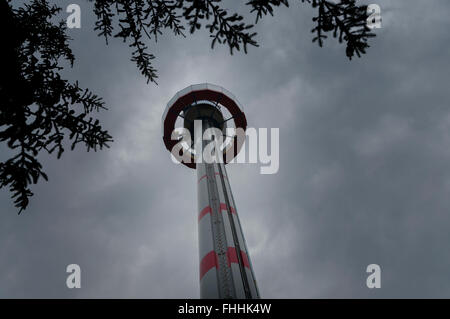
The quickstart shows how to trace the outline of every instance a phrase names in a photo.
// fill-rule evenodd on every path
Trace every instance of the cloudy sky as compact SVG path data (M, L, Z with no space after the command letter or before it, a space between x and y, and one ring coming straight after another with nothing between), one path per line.
M81 147L58 160L45 154L39 156L50 179L32 188L35 194L28 209L19 216L6 189L0 190L0 297L81 298L199 298L196 181L195 171L172 163L161 138L161 116L167 101L179 90L191 84L206 82L218 84L233 92L245 108L249 125L258 128L280 128L280 169L276 175L260 175L260 164L234 164L227 167L262 298L351 298L450 297L450 110L449 106L450 4L445 0L380 0L383 22L366 56L352 61L346 60L344 47L331 38L322 49L311 43L312 11L307 5L292 3L291 7L277 10L275 16L264 19L257 27L260 48L250 48L249 53L230 56L227 47L211 50L208 36L204 31L184 39L166 35L156 43L150 42L159 72L159 85L148 84L129 60L130 50L119 41L112 41L108 47L93 31L94 18L89 3L78 0L82 10L82 28L69 30L77 60L73 69L64 70L64 74L103 97L109 109L98 115L115 140L110 149L95 153L87 152ZM82 273L82 288L69 290L66 286L66 265L79 263ZM380 264L382 289L367 289L365 268L372 263ZM1 160L5 160L9 150L0 145ZM57 1L64 8L75 1Z

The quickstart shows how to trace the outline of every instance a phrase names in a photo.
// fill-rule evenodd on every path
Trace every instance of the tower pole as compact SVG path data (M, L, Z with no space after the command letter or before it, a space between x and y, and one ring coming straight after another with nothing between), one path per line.
M199 214L198 219L200 267L200 298L245 298L250 299L259 298L259 294L245 241L224 164L219 162L209 163L197 163L198 203ZM213 127L212 123L204 119L201 128L201 137L207 128ZM202 141L204 147L206 142Z
M200 264L200 298L225 298L254 299L260 297L247 247L238 215L230 184L223 159L228 162L236 156L243 144L243 139L241 135L237 134L221 146L216 145L215 153L216 161L200 160L198 151L202 153L204 149L210 151L203 139L205 131L209 128L214 128L220 131L213 137L220 139L228 126L236 128L236 132L245 132L247 125L246 117L242 107L233 94L222 87L208 83L190 85L177 93L168 103L162 117L163 127L163 140L166 147L179 161L189 168L197 170L199 252ZM180 116L183 120L183 125L195 139L185 150L183 139L173 138L173 133L176 128L176 123ZM182 147L187 153L180 157L180 142ZM194 125L200 121L203 125Z

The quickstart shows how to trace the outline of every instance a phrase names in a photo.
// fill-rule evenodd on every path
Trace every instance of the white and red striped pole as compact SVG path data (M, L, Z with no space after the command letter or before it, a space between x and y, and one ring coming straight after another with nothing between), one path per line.
M199 212L198 219L199 241L200 271L200 298L245 298L254 299L260 297L245 241L225 167L224 163L197 163L198 191L198 204ZM203 129L207 128L208 124L204 122Z
M197 161L198 153L186 157L194 160L185 160L186 156L179 160L186 166L197 170L198 196L198 218L200 270L200 298L224 298L255 299L260 297L248 251L225 167L224 161ZM205 131L209 128L216 128L224 132L227 122L231 120L235 128L245 131L247 124L246 118L242 107L232 94L224 88L209 84L198 84L186 88L178 92L169 102L163 115L163 139L167 149L172 152L177 141L172 139L172 133L175 128L175 123L178 117L183 118L185 127L195 139L193 145L201 145L202 150L206 143L203 139ZM225 145L221 154L216 154L217 159L223 156L226 162L236 156L241 146L240 139L232 138L230 143ZM224 119L220 108L227 109L231 117ZM200 121L202 125L198 126L193 124Z

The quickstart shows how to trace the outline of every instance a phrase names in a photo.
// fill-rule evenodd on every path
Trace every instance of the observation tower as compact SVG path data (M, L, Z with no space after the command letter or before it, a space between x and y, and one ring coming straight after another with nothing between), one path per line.
M167 149L183 164L197 171L198 207L197 216L198 220L200 291L200 298L222 298L255 299L260 297L249 254L235 204L225 166L229 162L237 155L246 137L241 134L227 135L231 127L237 132L245 132L247 121L242 107L233 94L220 86L209 84L192 85L180 91L169 101L162 117L163 131L163 140ZM203 153L214 140L213 161L203 158ZM182 143L181 142L187 135L193 137ZM208 134L208 132L218 132L218 134ZM181 127L183 132L177 131Z

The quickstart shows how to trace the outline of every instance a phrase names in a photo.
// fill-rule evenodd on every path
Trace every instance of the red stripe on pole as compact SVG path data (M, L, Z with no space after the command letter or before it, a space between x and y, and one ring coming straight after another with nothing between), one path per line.
M227 210L227 205L225 203L221 203L220 205L220 209L223 210ZM236 212L234 208L230 206L230 209L231 213L237 214L236 213Z
M231 263L238 263L238 261L236 251L234 247L228 247L227 252L228 265L230 268Z
M207 177L206 173L205 175L202 176L198 181L199 184L201 180Z
M198 217L198 221L200 221L202 217L209 213L212 213L212 208L209 206L208 206L204 208L200 213Z
M226 176L218 172L215 172L215 175L222 176L225 178L228 178Z
M201 176L199 180L198 179L198 183L201 183L199 182L203 180L203 179L208 177L206 174L202 176ZM217 172L215 172L215 176L216 175L220 176L221 174L224 178L228 178L226 176Z
M241 256L245 267L249 268L250 270L250 266L249 262L248 257L245 252L241 250Z
M204 256L200 263L200 281L206 273L211 269L215 267L216 269L218 268L218 264L217 255L215 251L210 252Z
M199 213L198 220L199 222L206 214L211 213L212 213L212 209L211 206L207 206ZM227 209L227 205L224 203L220 203L220 210L222 211L226 211ZM236 212L234 208L232 207L230 207L231 213L236 214Z
M228 265L230 268L231 263L238 263L238 260L236 251L235 247L228 247L227 252ZM243 263L245 267L250 268L248 258L244 251L241 250L241 255Z

